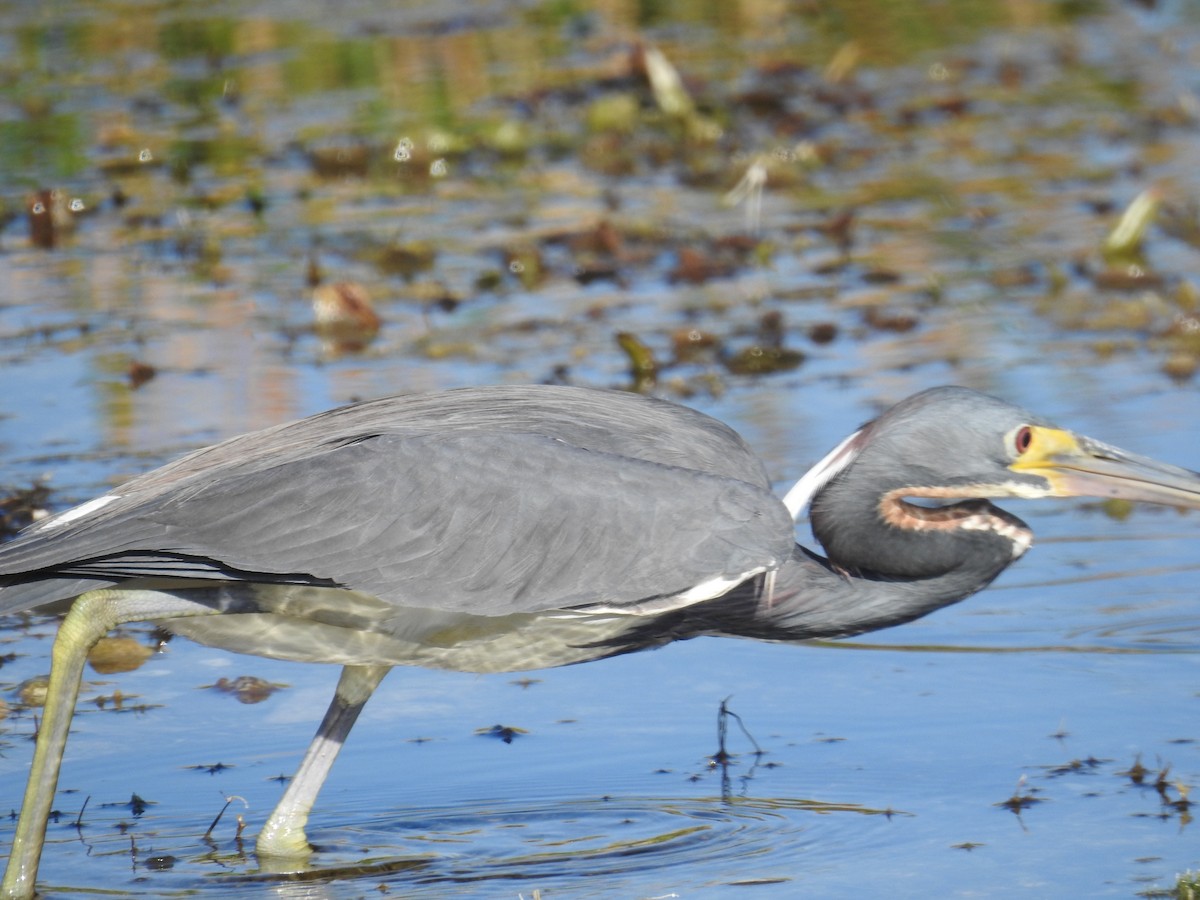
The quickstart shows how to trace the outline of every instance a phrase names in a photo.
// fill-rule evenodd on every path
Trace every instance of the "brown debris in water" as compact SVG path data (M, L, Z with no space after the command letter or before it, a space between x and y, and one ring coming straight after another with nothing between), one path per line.
M234 696L240 702L244 704L256 704L264 701L277 691L286 688L286 684L269 682L257 676L242 675L232 679L221 678L213 684L201 686L201 689L214 689Z
M49 515L47 505L51 492L48 486L38 481L26 488L12 488L0 489L0 541L11 539L20 531L33 523Z
M88 655L88 661L92 669L98 674L107 675L137 670L155 651L131 637L104 637L97 642Z

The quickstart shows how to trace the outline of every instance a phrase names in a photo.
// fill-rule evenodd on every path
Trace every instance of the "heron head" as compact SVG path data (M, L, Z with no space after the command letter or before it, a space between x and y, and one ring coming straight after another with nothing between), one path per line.
M851 478L877 494L908 489L913 497L946 498L1027 498L1091 496L1200 508L1200 474L1141 456L1058 427L1008 402L962 387L938 387L921 392L901 402L862 428L813 470L818 475L804 499L811 499L833 482Z
M991 546L997 559L1012 560L1028 548L1032 535L1021 521L985 502L990 499L1092 496L1200 508L1200 474L1126 452L1060 428L1005 401L961 387L939 387L914 395L881 415L844 442L789 494L787 501L794 512L811 499L814 531L833 559L843 557L865 567L884 554L860 538L868 522L887 526L878 536L887 546L888 571L901 576L920 573L960 556L951 543Z

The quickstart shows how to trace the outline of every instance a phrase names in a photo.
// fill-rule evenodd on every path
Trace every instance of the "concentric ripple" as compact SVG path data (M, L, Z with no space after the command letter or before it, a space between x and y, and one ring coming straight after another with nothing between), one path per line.
M360 849L367 861L342 867L326 865L299 875L259 873L247 877L290 882L378 881L409 897L418 890L431 896L457 885L459 894L487 893L486 883L509 882L511 891L529 892L570 884L572 896L588 896L587 885L594 885L597 897L623 884L651 894L683 886L789 881L815 845L820 845L822 859L842 858L863 848L871 829L839 829L837 812L856 819L881 812L856 806L787 799L745 799L621 797L543 803L511 801L435 810L414 810L375 819L366 826L313 835L316 841L334 836L335 844L319 847L328 862Z

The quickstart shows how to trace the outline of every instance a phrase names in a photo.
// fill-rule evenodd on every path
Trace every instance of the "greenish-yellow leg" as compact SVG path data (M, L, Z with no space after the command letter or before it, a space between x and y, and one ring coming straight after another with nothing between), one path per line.
M304 831L308 817L318 793L346 738L366 702L391 667L385 666L345 666L342 671L333 699L318 730L289 786L257 838L256 851L260 857L292 859L303 859L312 852Z
M106 589L89 592L79 597L61 624L53 647L50 679L43 716L22 806L6 871L0 887L0 898L7 900L24 900L33 896L38 866L57 785L62 758L87 656L91 648L113 628L125 623L215 613L212 608L172 595L149 591L126 591Z

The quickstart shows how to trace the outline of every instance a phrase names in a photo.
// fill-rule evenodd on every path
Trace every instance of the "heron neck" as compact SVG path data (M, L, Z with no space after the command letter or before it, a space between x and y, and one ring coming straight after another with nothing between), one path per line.
M909 622L961 600L989 584L1008 564L996 560L987 568L978 564L920 578L895 578L867 572L843 572L826 559L798 545L790 558L775 574L773 587L762 576L747 582L723 597L689 610L695 634L738 636L781 641L848 637Z

